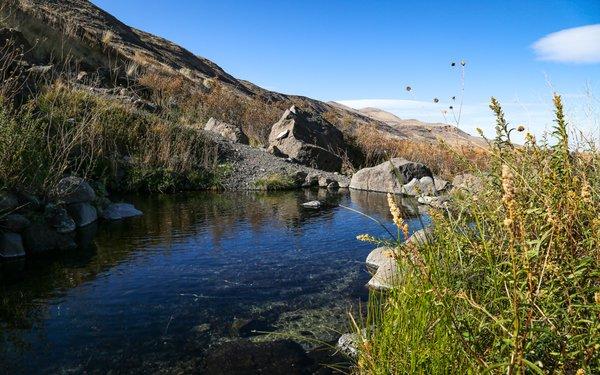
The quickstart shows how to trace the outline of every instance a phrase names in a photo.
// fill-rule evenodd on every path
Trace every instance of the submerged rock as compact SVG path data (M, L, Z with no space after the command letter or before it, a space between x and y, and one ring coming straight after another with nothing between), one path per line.
M310 374L315 364L298 343L290 340L280 340L268 342L254 342L243 340L239 340L222 344L208 352L200 373L229 375L242 374L267 374L278 375Z
M106 220L118 220L126 218L134 217L143 215L142 211L135 208L132 204L124 203L112 203L107 206L102 212L102 218Z

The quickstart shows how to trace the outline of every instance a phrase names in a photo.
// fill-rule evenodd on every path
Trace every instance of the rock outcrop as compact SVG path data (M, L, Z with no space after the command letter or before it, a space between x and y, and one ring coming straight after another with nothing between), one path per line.
M434 176L428 167L420 163L413 162L400 158L395 158L374 167L361 169L353 175L350 185L351 190L352 189L400 194L412 196L427 195L435 195L440 192L447 190L450 187L448 182Z
M104 208L101 215L103 219L108 220L120 220L126 218L132 217L139 216L143 214L140 210L136 209L132 204L122 203L113 203Z
M269 137L269 147L273 154L288 158L298 163L326 171L339 171L342 166L342 160L337 154L344 149L344 143L343 134L335 127L322 117L293 106L286 111L281 118L272 128Z
M249 144L249 139L240 127L238 126L223 122L211 117L205 125L204 130L212 132L220 135L224 138L236 143Z

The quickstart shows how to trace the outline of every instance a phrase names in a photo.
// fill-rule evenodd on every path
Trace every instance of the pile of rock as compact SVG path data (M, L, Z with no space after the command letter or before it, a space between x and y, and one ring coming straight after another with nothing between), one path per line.
M409 196L434 196L449 190L452 184L438 177L435 177L428 167L420 163L412 162L402 158L395 158L374 167L361 169L353 175L350 185L351 189L391 193Z
M120 203L113 203L105 198L98 197L90 184L82 178L72 176L61 179L53 190L50 202L44 203L40 198L26 194L19 194L5 193L0 194L0 259L10 259L55 250L68 250L76 248L75 233L77 229L85 227L95 222L100 218L107 220L116 220L143 214L130 204Z

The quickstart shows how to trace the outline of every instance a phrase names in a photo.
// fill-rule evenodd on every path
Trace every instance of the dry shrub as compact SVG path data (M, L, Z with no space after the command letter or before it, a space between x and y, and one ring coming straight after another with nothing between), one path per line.
M375 165L395 157L400 157L427 165L435 174L445 178L449 178L468 169L475 167L479 169L485 169L489 161L489 151L481 147L457 146L450 146L443 143L435 144L390 138L368 126L360 126L356 133L354 141L363 154L365 165L370 166Z

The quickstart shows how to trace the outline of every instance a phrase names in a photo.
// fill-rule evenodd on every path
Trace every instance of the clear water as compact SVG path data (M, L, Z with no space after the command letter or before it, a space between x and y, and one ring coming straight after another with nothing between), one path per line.
M364 286L369 278L363 261L373 246L356 241L355 236L366 232L383 237L383 229L367 218L338 206L342 204L371 215L391 226L384 195L364 192L337 193L303 191L286 193L198 193L169 196L126 197L145 213L143 217L87 228L80 236L83 248L66 254L54 254L20 263L2 265L0 296L0 371L12 374L53 373L161 372L172 373L193 371L211 346L241 337L257 341L291 336L308 348L322 342L332 342L348 328L347 311L357 311L368 295ZM301 203L318 198L327 200L331 206L320 210L302 209ZM422 217L410 219L411 231L421 228Z

